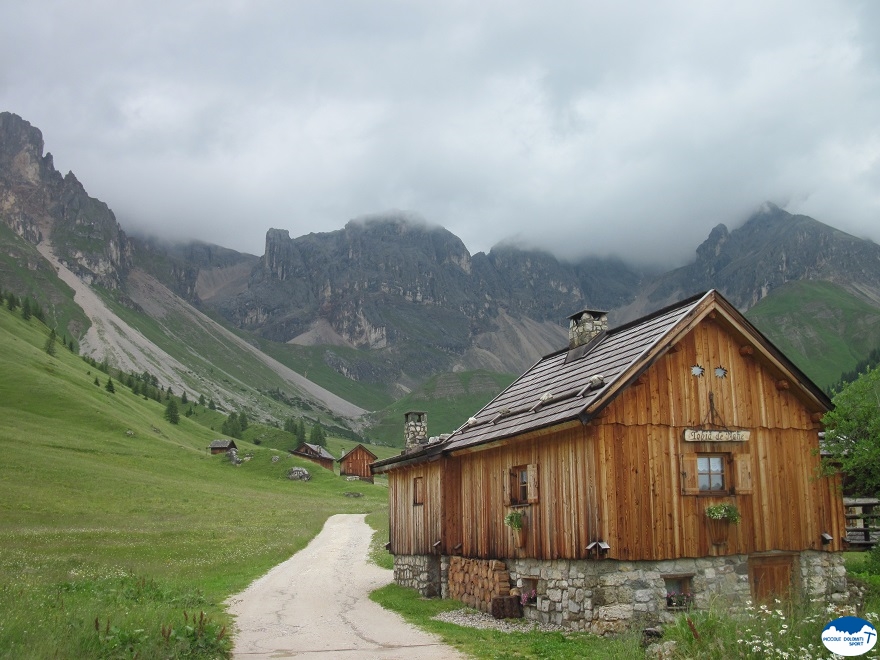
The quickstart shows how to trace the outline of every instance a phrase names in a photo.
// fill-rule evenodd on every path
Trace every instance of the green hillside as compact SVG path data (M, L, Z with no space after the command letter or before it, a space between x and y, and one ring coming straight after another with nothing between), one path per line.
M361 364L369 362L377 373L381 374L384 367L382 356L344 346L304 346L277 343L261 338L256 342L260 350L319 385L345 399L367 410L376 410L387 406L392 400L385 387L347 377L329 365L327 360L345 363L349 362ZM389 372L387 376L388 383L392 381L396 373Z
M222 455L210 456L205 447L220 434L181 415L178 426L164 420L164 405L137 395L118 382L113 394L105 388L108 377L58 344L54 358L45 351L48 331L40 322L0 308L0 445L0 548L0 658L173 657L226 657L229 647L229 620L222 601L307 544L331 514L342 512L375 512L385 515L387 490L378 485L346 482L330 472L266 447L239 441L240 453L251 458L235 468ZM314 476L307 484L285 479L292 465L308 467ZM352 489L364 494L358 499L343 495Z
M820 387L826 388L838 381L842 373L850 370L874 349L880 346L880 310L855 297L836 285L826 282L797 281L789 283L777 289L747 312L746 316L779 348Z
M423 386L372 416L372 424L362 433L376 444L400 447L404 441L403 435L404 415L407 411L426 411L430 436L453 432L512 382L516 376L482 371L474 371L443 374L433 377Z
M70 287L60 280L54 270L33 245L23 240L0 221L0 284L4 291L13 291L20 296L28 296L37 301L45 312L47 322L50 326L54 326L61 335L78 340L90 326L90 322L82 310L74 301L74 294Z

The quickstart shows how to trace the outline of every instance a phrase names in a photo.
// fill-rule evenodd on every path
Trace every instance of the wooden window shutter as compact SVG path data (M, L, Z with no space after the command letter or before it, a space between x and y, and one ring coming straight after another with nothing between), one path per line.
M737 494L751 494L753 490L751 470L751 458L750 454L738 454L734 456L733 466L734 464L734 492Z
M528 497L528 503L537 503L539 499L539 495L538 464L528 464L527 469Z
M682 492L686 495L692 495L699 494L698 470L697 465L697 454L690 453L681 455L681 466Z
M511 506L511 489L512 475L509 470L504 470L502 477L503 498L503 502L505 506Z

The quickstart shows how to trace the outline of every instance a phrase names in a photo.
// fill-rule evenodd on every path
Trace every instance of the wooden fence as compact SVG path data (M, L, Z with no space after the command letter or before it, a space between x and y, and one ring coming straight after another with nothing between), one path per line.
M847 541L850 550L869 550L880 541L880 499L872 498L844 498Z

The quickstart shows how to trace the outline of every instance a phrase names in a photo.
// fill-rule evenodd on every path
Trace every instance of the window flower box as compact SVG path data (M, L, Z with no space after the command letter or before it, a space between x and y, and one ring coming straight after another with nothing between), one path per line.
M692 593L686 592L671 592L666 594L666 601L667 609L688 609L693 603L694 597Z
M723 545L727 543L730 524L738 524L741 520L741 514L735 504L729 503L721 503L707 506L705 510L707 521L710 539L713 545Z

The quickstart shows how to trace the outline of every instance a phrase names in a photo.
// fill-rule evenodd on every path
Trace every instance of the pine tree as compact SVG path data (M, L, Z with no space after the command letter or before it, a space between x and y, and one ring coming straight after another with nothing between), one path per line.
M304 421L301 418L298 423L296 435L298 443L304 443L306 440L306 434Z
M94 380L94 385L100 387L100 382L98 377L96 376Z
M112 378L108 376L107 382L105 386L106 391L107 391L111 393L115 393L115 387L113 383Z
M52 328L44 346L44 349L47 354L51 356L56 356L56 333L54 328Z
M172 424L178 424L180 419L179 411L175 397L169 396L164 415L166 420Z
M320 424L316 423L312 428L310 434L310 444L322 446L326 446L326 436Z
M246 431L249 425L249 421L246 413L242 411L238 415L238 420L240 428L242 432Z
M298 426L296 420L291 417L287 417L284 422L283 430L296 436Z
M211 399L208 406L210 410L216 410L216 405L213 399Z
M198 402L202 407L206 406L206 400L204 394L200 394Z
M29 298L25 297L22 304L22 316L25 321L30 320L31 316L32 316L31 303Z
M185 389L182 393L181 398L181 405L185 405L189 403Z
M221 429L224 434L240 440L242 431L239 422L237 413L232 412L224 422Z

